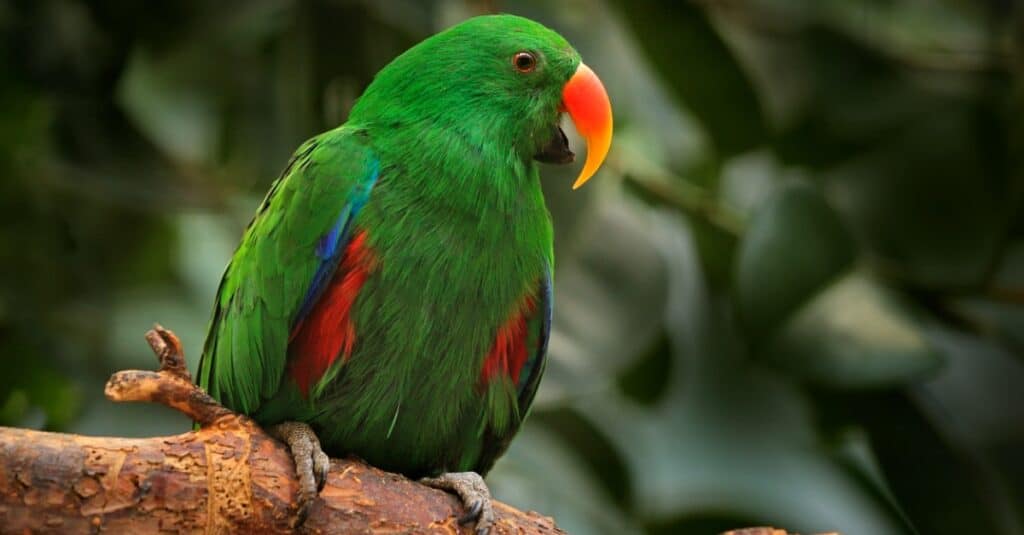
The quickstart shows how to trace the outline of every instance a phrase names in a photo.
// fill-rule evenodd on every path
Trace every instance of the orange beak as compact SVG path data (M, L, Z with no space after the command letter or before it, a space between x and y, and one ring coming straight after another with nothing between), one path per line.
M563 88L563 105L574 123L579 134L585 139L587 146L587 157L581 173L573 185L573 189L579 188L594 175L606 157L611 144L613 125L612 111L609 98L599 78L590 68L581 62L575 73Z

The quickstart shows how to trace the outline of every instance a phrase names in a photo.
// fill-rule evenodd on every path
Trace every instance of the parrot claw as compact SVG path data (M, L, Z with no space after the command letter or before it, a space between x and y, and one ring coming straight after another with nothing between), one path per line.
M423 478L419 482L431 487L456 493L467 509L466 513L457 520L461 526L476 521L475 535L488 535L494 522L494 512L489 490L481 476L475 472L449 472L433 478Z
M313 455L314 472L317 482L317 494L324 489L330 468L330 458L320 447L317 441Z
M483 508L483 501L478 500L469 504L468 511L457 520L460 525L466 525L477 520L481 515Z
M318 438L310 426L300 422L285 422L268 428L269 433L288 445L294 461L299 482L297 521L295 526L301 526L305 521L314 502L325 485L330 466L330 459L322 449Z

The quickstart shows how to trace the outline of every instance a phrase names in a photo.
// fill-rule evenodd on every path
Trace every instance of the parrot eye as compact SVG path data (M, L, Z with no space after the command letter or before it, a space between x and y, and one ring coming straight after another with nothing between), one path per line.
M536 67L536 58L532 53L523 51L525 52L519 52L514 55L512 59L512 63L519 72L526 73L532 72Z

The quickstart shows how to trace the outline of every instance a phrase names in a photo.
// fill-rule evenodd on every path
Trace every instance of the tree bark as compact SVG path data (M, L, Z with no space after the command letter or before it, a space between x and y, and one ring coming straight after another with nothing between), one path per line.
M198 430L174 436L137 439L94 437L7 428L0 428L0 532L5 533L287 533L472 533L472 526L459 526L457 519L464 512L458 500L452 495L369 466L358 460L334 460L325 486L303 525L295 527L298 485L291 458L285 447L262 431L252 420L227 410L190 381L179 343L172 333L158 327L146 335L161 364L160 371L126 371L115 374L107 384L106 395L114 401L149 401L164 404L187 414L201 425ZM540 534L561 532L550 518L495 502L496 521L492 533Z

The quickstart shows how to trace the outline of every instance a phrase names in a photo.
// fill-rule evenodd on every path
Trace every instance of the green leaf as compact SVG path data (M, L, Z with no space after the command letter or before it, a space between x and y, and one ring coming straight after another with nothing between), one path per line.
M509 452L499 460L494 469L488 476L488 484L495 497L523 509L540 511L557 519L558 526L570 533L613 534L639 533L639 528L618 509L580 460L577 454L550 432L537 425L527 423L511 446Z
M13 388L5 391L5 399L0 398L0 424L54 430L64 430L79 413L81 393L78 386L67 377L38 362L21 367Z
M712 287L716 289L728 288L731 278L731 271L734 264L737 248L737 237L719 226L711 224L706 220L693 220L691 224L694 237L701 261L701 266Z
M904 383L921 377L939 366L941 359L928 343L905 305L891 291L858 273L852 273L839 280L801 309L780 331L767 349L767 356L774 362L811 382L836 388L863 388L887 386Z
M993 467L983 467L978 452L951 438L949 432L958 427L941 406L933 405L930 410L921 406L931 404L930 396L910 391L893 391L885 390L848 398L845 405L863 422L879 465L886 475L888 487L918 533L1014 533L1016 522L1012 519L1011 500L1002 486L992 479Z
M581 226L576 247L559 249L569 254L559 255L555 281L554 329L549 346L550 358L537 400L540 405L550 404L612 382L616 373L627 366L656 343L661 327L658 319L665 305L665 289L667 282L663 258L652 235L658 227L635 203L627 203L621 202L602 202Z
M755 339L761 339L773 331L804 303L853 264L855 253L854 242L835 213L816 189L808 184L794 183L776 191L756 213L748 230L741 242L735 271L737 308L744 325Z
M885 468L892 473L893 487L923 533L1013 533L1020 528L1022 486L1019 454L1024 436L1020 409L1024 404L1024 362L991 340L943 326L935 326L927 331L928 339L943 355L947 363L942 372L908 393L918 418L931 429L927 433L916 432L912 418L904 415L908 410L887 403L886 410L875 410L875 419L888 425L889 438L877 433Z
M1002 252L1000 261L993 271L988 284L993 295L1004 300L1020 303L1024 302L1024 240L1017 240L1005 246ZM1017 216L1024 219L1024 210Z
M42 370L30 387L29 400L37 405L46 413L45 428L53 430L63 429L70 425L78 414L80 409L79 403L81 396L79 387L69 378L54 371Z
M0 407L0 424L9 425L26 426L24 422L32 406L25 391L21 389L17 389L6 392L7 396Z
M977 330L998 340L1020 357L1024 358L1024 304L998 301L973 297L966 297L951 301L950 306L955 312L969 321Z
M137 51L131 58L120 81L119 102L121 106L144 134L166 154L177 159L192 162L204 163L210 160L216 148L216 136L222 125L218 122L220 118L215 112L215 96L198 91L194 82L183 78L173 69L159 63L151 55Z
M852 533L894 534L906 532L901 521L866 482L869 478L852 475L847 462L834 453L816 431L811 401L795 382L746 360L724 301L713 297L701 270L692 233L685 224L673 234L662 236L670 274L667 316L673 361L666 394L654 406L644 406L614 392L600 392L579 400L574 406L615 446L630 470L635 508L647 523L685 525L686 520L714 517L743 518L766 524L785 525L787 529L814 532L826 529Z
M619 12L632 27L635 36L663 78L707 130L719 155L726 156L745 151L764 142L767 137L767 128L757 96L745 72L702 9L690 2L659 2L644 0L622 3Z
M984 122L964 109L941 109L896 135L887 136L886 145L850 161L826 174L826 191L847 224L869 252L880 270L890 277L922 287L936 289L969 287L982 283L996 258L1001 238L1015 209L1015 179L1001 168L1005 155L1004 140L990 140L974 133L981 126L998 133L996 125Z

